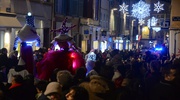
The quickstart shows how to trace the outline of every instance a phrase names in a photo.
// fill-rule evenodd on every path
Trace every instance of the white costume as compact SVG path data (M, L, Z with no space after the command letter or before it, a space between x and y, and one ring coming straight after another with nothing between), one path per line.
M87 54L85 58L86 62L86 67L87 71L86 75L88 75L89 72L94 68L96 60L96 53L95 55L94 50L93 50Z
M89 61L94 61L95 63L96 59L96 54L93 52L89 52L91 53L88 53L86 57L87 57L86 62Z
M11 83L12 81L12 77L15 75L21 75L24 79L25 76L29 74L29 72L25 69L18 71L15 70L15 68L11 68L9 71L8 76L7 74L8 78L8 83ZM25 63L23 60L23 59L20 58L19 62L18 63L19 66L15 66L17 67L21 67L26 64Z

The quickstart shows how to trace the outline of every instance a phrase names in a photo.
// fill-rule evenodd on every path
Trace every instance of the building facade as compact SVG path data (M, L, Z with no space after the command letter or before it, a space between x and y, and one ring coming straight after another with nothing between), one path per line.
M84 0L83 18L81 18L80 23L80 27L81 33L79 34L82 34L83 38L81 44L82 52L88 52L92 49L99 49L100 45L100 39L101 29L99 21L100 21L100 13L101 9L100 11L101 0Z
M0 48L5 47L10 51L12 50L14 40L17 34L18 30L22 28L26 22L25 16L26 16L28 12L31 12L35 19L35 26L36 30L40 37L41 43L41 47L45 46L49 48L51 40L58 34L50 33L50 29L56 29L61 27L61 23L67 16L68 18L67 26L75 25L77 26L67 33L72 36L78 47L80 47L82 52L90 51L92 49L98 49L103 51L108 48L124 50L122 49L130 49L135 48L136 44L139 40L136 40L137 35L142 35L139 24L137 19L131 16L132 4L136 3L140 0L80 0L1 0L0 5L0 15L1 19L0 28L0 36L1 40L0 44ZM169 6L166 6L164 11L158 14L152 13L151 16L154 16L160 19L160 25L163 21L163 26L166 21L168 22L170 16L167 11ZM168 34L168 29L166 28L160 32L150 31L150 35L149 35L148 39L143 39L149 43L149 39L156 39L163 34ZM123 2L129 5L128 10L125 14L119 11L119 5L122 5ZM148 3L152 4L157 1L149 0L144 0ZM161 0L165 5L169 4L168 0ZM159 37L159 41L166 40ZM9 37L9 39L6 38Z
M170 46L169 44L169 49L170 55L175 54L180 54L180 44L179 46L180 40L180 24L179 15L180 17L179 9L180 1L178 0L172 0L171 3L171 8L172 6L171 11L171 17L170 21L171 19L170 29L169 40L170 38L169 42Z
M110 17L110 7L109 0L101 0L100 5L100 25L101 29L100 32L101 30L100 37L100 42L99 40L100 47L99 47L102 52L103 52L107 49L108 49L112 48L112 44L113 42L109 35L110 35L110 29L109 31L110 27L109 29L110 23L109 25L110 21L109 19Z
M1 37L0 44L0 48L4 47L8 49L8 51L11 51L14 46L14 42L18 32L25 24L26 22L26 17L28 12L31 12L34 17L35 21L35 27L37 32L40 37L41 43L41 47L45 45L45 43L44 41L49 39L47 34L49 34L49 30L51 27L51 10L52 6L50 2L51 1L33 0L1 0L0 5L1 9L0 12L1 21L2 19L0 26L0 39ZM35 49L37 48L32 48Z

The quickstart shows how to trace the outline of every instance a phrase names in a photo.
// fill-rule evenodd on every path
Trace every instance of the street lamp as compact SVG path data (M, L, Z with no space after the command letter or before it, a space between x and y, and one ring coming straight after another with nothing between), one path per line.
M115 30L115 26L114 23L115 25L115 20L114 11L119 10L116 8L112 8L110 11L110 22L109 26L110 34L113 35L114 35L113 31Z
M110 31L113 32L111 31L115 30L114 23L115 25L114 21L115 17L114 16L114 11L118 10L116 9L118 8L112 8L110 14Z
M133 30L134 26L134 22L137 20L133 19L131 23L131 29L130 38L131 46L131 50L134 46L133 47L134 44L133 38L133 34L134 28Z
M114 11L118 9L116 8L112 8L113 9L110 9Z

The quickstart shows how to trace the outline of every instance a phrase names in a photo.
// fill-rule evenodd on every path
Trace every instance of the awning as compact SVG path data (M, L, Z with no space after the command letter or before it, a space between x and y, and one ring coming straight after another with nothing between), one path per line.
M16 17L12 17L0 16L0 27L22 27L22 26Z

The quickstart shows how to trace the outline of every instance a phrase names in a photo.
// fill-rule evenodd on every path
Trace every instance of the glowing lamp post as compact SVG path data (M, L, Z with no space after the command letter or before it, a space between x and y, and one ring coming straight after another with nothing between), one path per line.
M118 10L116 9L118 8L113 8L111 9L110 18L110 32L114 31L115 30L114 23L115 25L114 21L115 17L114 16L114 11Z

